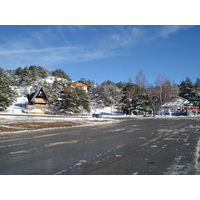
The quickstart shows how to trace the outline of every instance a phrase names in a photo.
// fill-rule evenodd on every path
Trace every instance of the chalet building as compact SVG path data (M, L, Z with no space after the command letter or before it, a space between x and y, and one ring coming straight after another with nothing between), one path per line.
M88 88L87 84L81 81L76 81L71 83L70 82L69 86L74 87L82 87L82 89L86 91L87 94L87 86Z
M34 93L30 94L27 95L28 100L27 109L47 109L49 108L48 103L48 99L45 93L42 88L38 88Z

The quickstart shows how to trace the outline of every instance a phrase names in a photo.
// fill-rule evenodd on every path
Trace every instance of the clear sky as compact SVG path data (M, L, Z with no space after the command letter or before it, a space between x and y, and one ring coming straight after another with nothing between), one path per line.
M196 78L200 78L200 26L166 26L150 25L146 26L116 25L117 26L109 25L86 25L76 26L70 25L58 26L49 26L42 25L38 26L30 25L18 25L14 26L10 25L6 26L0 25L0 67L6 69L17 69L15 68L34 65L43 67L49 70L62 69L74 80L78 80L83 77L94 81L100 84L104 81L109 80L116 82L123 81L127 82L130 78L134 81L136 76L141 69L149 82L153 84L159 74L163 75L178 84L188 76L195 83Z

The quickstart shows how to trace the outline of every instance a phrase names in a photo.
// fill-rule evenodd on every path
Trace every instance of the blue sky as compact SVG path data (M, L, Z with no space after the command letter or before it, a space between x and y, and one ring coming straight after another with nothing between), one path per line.
M7 25L9 26L0 25L0 67L7 69L15 69L18 67L23 67L32 65L41 66L49 70L62 69L74 80L78 80L83 77L94 81L100 84L104 81L109 80L116 82L123 81L128 81L130 77L134 82L139 70L142 70L148 81L153 84L157 78L159 74L165 76L170 80L178 84L188 76L195 83L196 78L200 78L200 26L169 26L147 25L125 26L119 25L115 26L109 25L105 26L99 25L85 25L76 26L70 25L58 26L60 25L53 26L15 25L17 26Z

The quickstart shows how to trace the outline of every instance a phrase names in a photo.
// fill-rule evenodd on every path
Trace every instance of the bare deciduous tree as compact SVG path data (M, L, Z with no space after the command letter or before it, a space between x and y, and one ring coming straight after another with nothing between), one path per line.
M142 70L140 70L135 79L137 85L142 88L146 88L148 86L148 82Z
M172 85L168 78L165 76L161 76L163 75L159 74L156 81L155 82L155 91L159 97L161 106L164 102L166 102L172 100L172 98L176 96L176 90L175 85Z

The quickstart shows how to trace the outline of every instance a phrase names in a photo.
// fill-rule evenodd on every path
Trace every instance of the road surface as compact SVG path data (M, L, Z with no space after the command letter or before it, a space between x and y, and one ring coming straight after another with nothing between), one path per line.
M135 118L119 119L116 123L91 126L74 127L15 133L0 134L0 174L3 175L64 175L76 175L80 174L85 175L142 175L195 174L200 174L200 127L199 118L187 118L181 117L163 118Z

